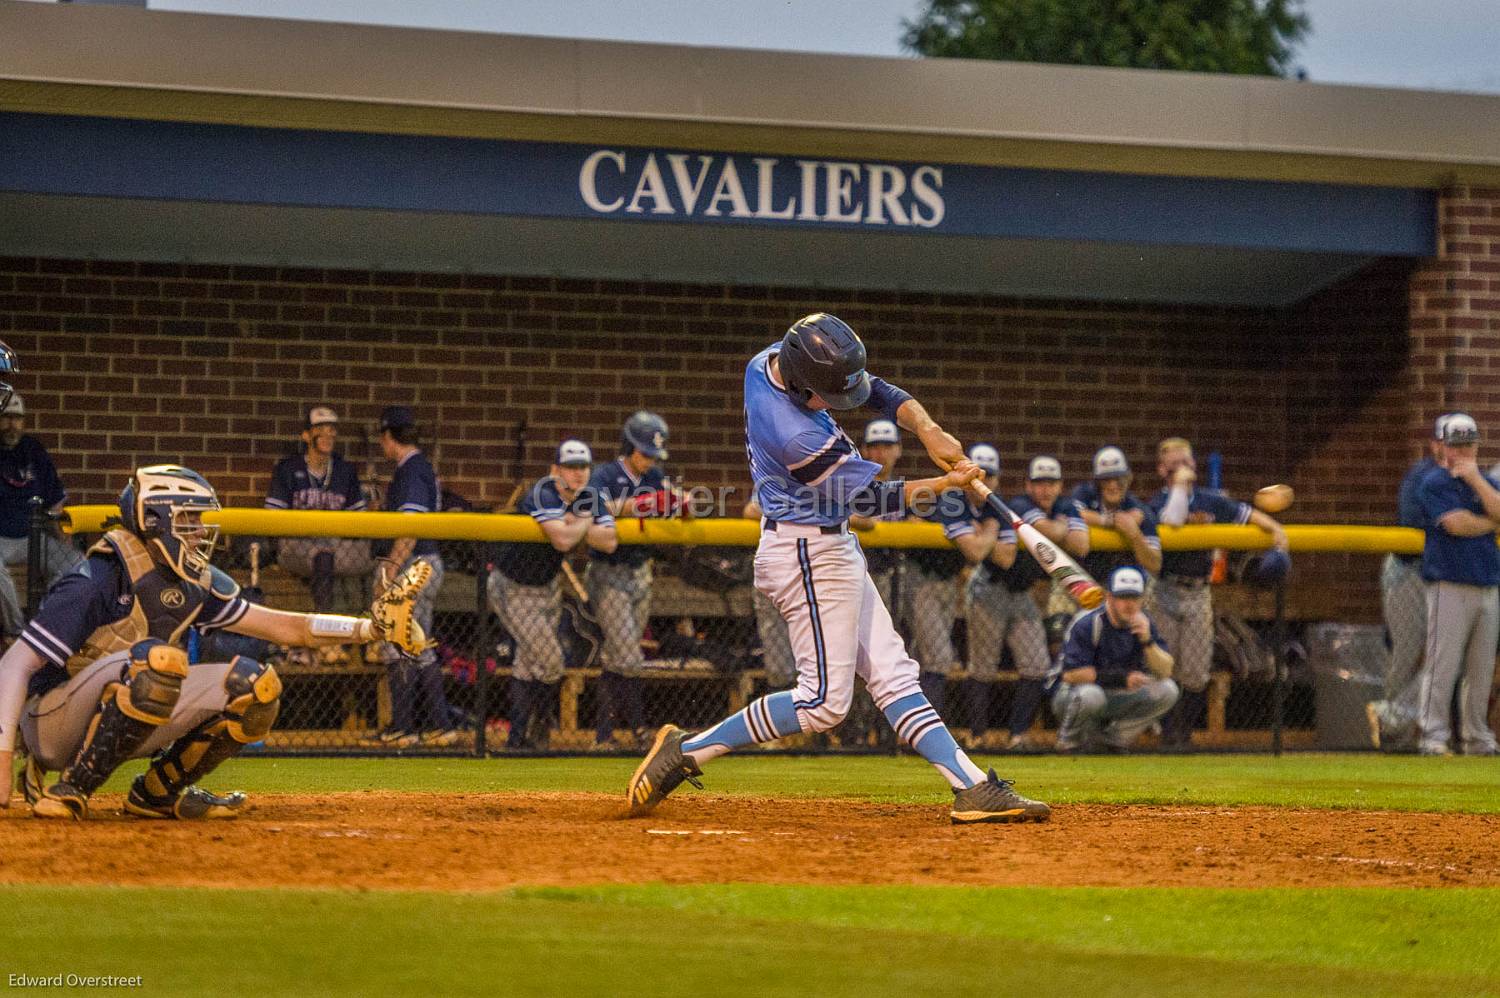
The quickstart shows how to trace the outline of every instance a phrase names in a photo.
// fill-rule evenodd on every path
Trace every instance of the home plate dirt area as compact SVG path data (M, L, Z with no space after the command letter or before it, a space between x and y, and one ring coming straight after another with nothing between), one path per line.
M1074 886L1500 886L1500 816L1240 807L1072 805L1057 807L1049 824L952 827L942 806L682 794L645 819L627 819L619 796L572 793L362 793L257 796L237 820L204 823L148 822L120 814L120 795L100 795L91 819L80 824L35 820L21 802L0 814L0 883L491 890L514 886L632 883L932 884Z

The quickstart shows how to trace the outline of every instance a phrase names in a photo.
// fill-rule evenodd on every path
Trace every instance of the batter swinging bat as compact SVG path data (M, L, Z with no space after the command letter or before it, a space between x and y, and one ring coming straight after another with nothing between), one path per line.
M1082 608L1091 609L1098 606L1103 598L1103 589L1068 554L1034 527L1025 523L981 481L977 480L969 486L1002 521L1010 523L1022 544L1054 581L1058 582Z

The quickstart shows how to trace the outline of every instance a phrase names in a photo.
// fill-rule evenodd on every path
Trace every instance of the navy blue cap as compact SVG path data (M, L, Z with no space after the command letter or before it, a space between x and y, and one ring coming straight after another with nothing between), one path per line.
M379 427L381 431L413 427L417 425L412 412L407 406L388 406L381 412Z

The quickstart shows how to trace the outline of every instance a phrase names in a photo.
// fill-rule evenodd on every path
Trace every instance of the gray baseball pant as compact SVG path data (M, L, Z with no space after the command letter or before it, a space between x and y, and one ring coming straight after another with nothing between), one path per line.
M961 594L958 577L935 578L918 571L907 572L905 581L912 585L911 599L912 651L923 672L951 675L957 671L958 663L952 640L953 625L960 606Z
M650 561L637 566L591 561L587 569L586 582L591 604L603 634L602 664L605 669L623 676L639 676L645 667L641 643L648 620L651 605L653 573Z
M84 740L94 716L98 711L105 686L120 679L131 654L128 649L101 657L64 684L26 702L21 723L21 736L28 751L48 770L63 770L70 764ZM229 698L223 683L231 667L230 663L202 663L190 666L170 719L155 729L130 758L148 758L226 708Z
M493 571L487 582L487 593L490 607L514 640L513 673L515 678L552 684L562 679L565 671L564 655L558 635L561 610L561 589L558 577L541 586L522 585L511 580L499 571Z
M1173 678L1183 692L1200 693L1207 687L1211 671L1214 640L1214 620L1210 587L1206 584L1200 586L1188 585L1168 577L1159 579L1147 600L1147 612L1174 658Z
M1483 587L1440 581L1428 584L1426 666L1421 675L1419 694L1419 752L1444 753L1452 736L1450 714L1454 691L1458 691L1462 749L1467 754L1488 754L1496 751L1496 740L1487 723L1488 700L1494 675L1497 640L1500 636L1500 587Z
M1045 630L1039 609L1028 591L1012 592L1002 585L985 581L977 571L970 581L968 623L968 672L975 679L993 679L998 671L1002 642L1009 646L1018 672L1023 679L1044 679L1049 669Z
M1057 745L1059 750L1086 748L1097 743L1120 749L1128 749L1151 723L1167 713L1179 698L1179 688L1172 679L1157 679L1132 692L1122 688L1107 690L1094 683L1073 684L1063 683L1053 696L1052 709L1059 722Z
M1376 704L1381 730L1381 748L1387 750L1415 749L1423 656L1427 639L1427 585L1421 577L1420 562L1407 563L1393 555L1387 555L1382 566L1381 583L1382 610L1391 645L1384 676L1383 699Z

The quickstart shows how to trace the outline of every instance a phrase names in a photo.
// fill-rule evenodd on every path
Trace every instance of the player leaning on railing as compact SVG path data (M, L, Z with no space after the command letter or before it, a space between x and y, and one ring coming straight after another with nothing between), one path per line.
M27 760L23 789L36 817L86 818L89 798L124 760L151 757L149 768L132 783L124 806L128 813L147 818L211 818L232 816L246 801L242 793L215 795L192 784L270 730L278 714L281 683L272 666L236 655L231 661L190 665L183 647L189 629L224 629L287 645L308 647L390 640L415 654L428 645L422 630L411 618L412 601L427 579L422 570L408 572L375 600L369 618L279 611L244 601L234 580L209 564L218 528L203 524L202 514L221 509L214 488L198 474L181 466L161 465L136 469L120 498L120 522L89 550L85 564L53 585L37 614L0 661L0 806L9 806L17 741ZM61 779L47 785L49 770L61 770Z

